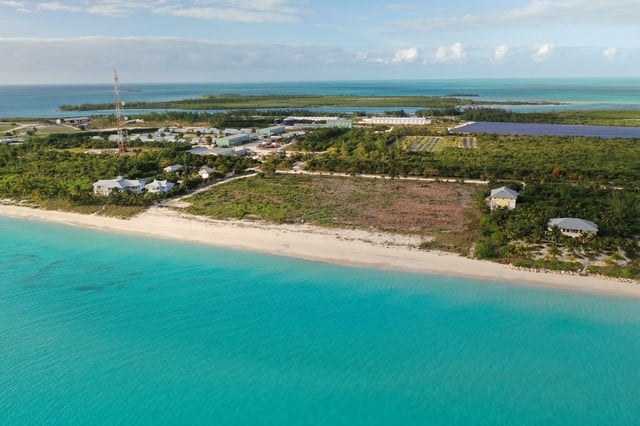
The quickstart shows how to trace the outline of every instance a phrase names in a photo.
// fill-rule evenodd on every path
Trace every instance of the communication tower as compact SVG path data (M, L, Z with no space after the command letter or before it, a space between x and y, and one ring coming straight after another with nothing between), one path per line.
M123 126L126 120L123 109L124 103L121 98L120 91L119 82L119 78L117 68L114 72L114 86L115 98L116 120L117 135L118 153L125 153L127 149L128 141L128 137L127 130Z

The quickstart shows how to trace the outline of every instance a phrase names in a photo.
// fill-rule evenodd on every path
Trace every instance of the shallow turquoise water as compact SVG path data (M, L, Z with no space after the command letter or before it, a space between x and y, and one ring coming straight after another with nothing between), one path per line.
M34 222L0 218L0 424L342 424L346 425L427 424L492 424L633 425L640 419L640 398L636 392L640 377L640 301L465 280L334 266L277 257L155 240L138 239Z
M540 111L564 109L640 109L640 78L600 78L550 79L461 79L337 81L246 83L187 83L147 84L123 83L123 100L127 102L142 101L166 101L229 93L244 95L268 95L272 94L291 95L299 94L381 96L445 96L465 94L477 95L473 100L490 101L545 101L560 102L564 105L533 106L529 105L508 107L520 111ZM87 113L58 111L59 107L64 104L78 105L86 103L113 103L113 85L106 81L106 84L92 85L0 85L0 117L49 117L111 114L112 110ZM389 107L379 108L328 107L309 109L315 111L341 113L366 110L371 113L384 113ZM415 106L407 105L404 109L411 114L416 111ZM129 110L128 114L149 112L153 110ZM128 92L132 88L137 91Z

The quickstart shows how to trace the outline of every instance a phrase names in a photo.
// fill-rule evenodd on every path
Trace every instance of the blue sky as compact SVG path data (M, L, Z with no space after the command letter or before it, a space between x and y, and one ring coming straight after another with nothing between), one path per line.
M404 1L260 0L0 0L0 84L109 82L115 67L125 82L289 81L377 79L639 76L640 63L640 0L410 0Z

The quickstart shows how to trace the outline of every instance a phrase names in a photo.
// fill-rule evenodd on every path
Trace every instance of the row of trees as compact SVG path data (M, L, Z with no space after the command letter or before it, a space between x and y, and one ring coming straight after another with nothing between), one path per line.
M62 199L75 204L100 204L104 200L92 194L92 183L100 179L107 179L122 176L133 178L164 178L181 179L185 188L199 183L200 179L195 178L200 167L207 165L222 173L242 170L253 165L253 160L245 157L211 157L195 156L185 151L186 147L176 144L165 144L160 147L140 149L134 148L129 155L111 155L89 154L77 149L91 142L73 135L64 136L60 135L55 137L56 143L52 143L50 138L36 139L21 145L0 145L0 198L29 199L35 201ZM180 176L167 176L162 168L175 163L183 164L187 170ZM128 194L114 195L108 202L127 205L133 202ZM151 202L150 198L138 197L136 202Z
M305 157L310 169L352 173L374 173L408 175L431 177L435 176L482 179L506 179L539 182L547 181L594 182L603 185L614 185L637 188L640 182L640 170L637 166L637 160L640 156L640 144L631 139L615 139L605 140L597 138L546 136L505 136L489 134L479 135L478 149L447 148L431 152L410 152L399 147L401 129L386 133L357 128L348 130L342 129L324 129L308 135L295 146L300 150L326 152L322 155L310 154Z

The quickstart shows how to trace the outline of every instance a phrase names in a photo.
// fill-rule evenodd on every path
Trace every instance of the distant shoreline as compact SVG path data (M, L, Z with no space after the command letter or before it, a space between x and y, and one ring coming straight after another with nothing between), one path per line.
M185 214L166 208L154 207L129 220L56 211L50 211L10 205L0 205L0 216L62 224L107 232L118 233L165 239L258 252L342 265L434 275L452 276L515 285L529 285L560 290L625 297L640 298L640 285L635 282L611 279L598 276L579 276L542 271L522 270L505 265L467 258L453 254L421 250L414 248L419 242L416 238L355 230L328 229L305 225L284 225L239 221L219 221Z

